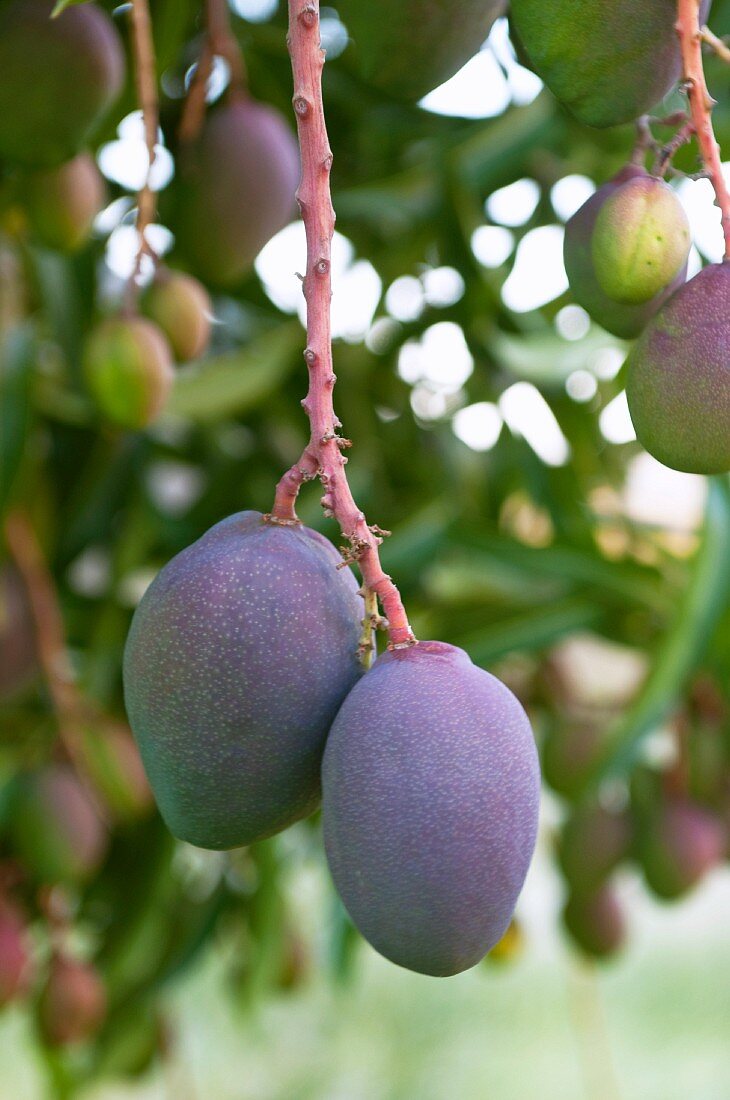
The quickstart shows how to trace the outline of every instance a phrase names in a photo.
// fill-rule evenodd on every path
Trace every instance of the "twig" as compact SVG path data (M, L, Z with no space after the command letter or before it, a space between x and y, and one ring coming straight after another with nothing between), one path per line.
M331 288L331 245L335 221L330 192L331 152L327 136L322 97L322 74L324 59L319 33L319 0L289 0L289 45L294 81L293 105L297 121L302 163L302 174L297 194L307 238L307 266L302 288L307 304L307 345L304 355L309 371L309 391L302 404L310 420L311 438L300 459L279 481L269 522L297 524L295 505L301 484L318 476L324 488L322 502L326 515L336 517L348 545L346 560L357 562L366 587L380 599L388 624L390 646L408 646L415 642L398 589L380 565L378 548L383 538L377 528L371 528L354 501L344 469L347 460L341 450L350 444L336 434L340 425L333 408L333 389L336 378L333 371L330 316Z
M701 29L700 33L703 42L709 45L720 58L726 63L730 63L730 47L724 40L717 36L705 25Z
M148 158L148 165L144 183L138 195L137 218L136 226L138 238L138 248L133 272L129 282L130 295L133 299L137 292L143 258L146 253L154 263L157 258L147 240L147 230L154 220L156 209L156 196L151 184L151 180L156 151L159 120L154 44L148 0L132 0L130 15L135 66L135 79L138 101L142 114Z
M721 212L722 226L725 242L725 259L730 261L730 192L723 176L720 149L714 134L711 115L715 103L709 93L704 73L702 53L703 34L700 24L700 0L678 0L678 13L676 28L682 54L683 80L688 96L691 114L704 166L708 172L716 195L716 204Z
M26 588L33 618L38 658L56 715L60 739L69 757L76 762L77 756L77 731L81 707L68 656L63 622L54 584L32 525L26 514L18 509L7 515L5 522L5 535L8 548L21 575Z
M687 121L668 142L656 150L656 156L651 175L658 177L664 176L671 161L676 152L685 144L690 141L696 131L693 122Z
M246 88L246 72L240 48L231 28L229 7L226 0L206 0L205 11L205 35L199 58L189 88L178 129L178 136L181 142L186 143L195 139L200 131L205 113L207 87L215 57L222 57L229 67L230 79L229 92L241 94Z

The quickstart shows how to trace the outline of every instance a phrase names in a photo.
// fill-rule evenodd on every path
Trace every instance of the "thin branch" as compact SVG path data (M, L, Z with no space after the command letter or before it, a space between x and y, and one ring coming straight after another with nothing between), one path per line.
M702 52L703 33L700 24L700 10L701 0L678 0L678 14L676 29L681 48L683 71L683 82L687 91L691 114L704 166L708 173L716 195L716 204L721 211L722 225L725 242L725 259L730 261L730 192L723 176L720 148L715 137L712 122L712 111L715 104L709 93L704 72Z
M702 41L711 47L718 56L726 63L730 63L730 46L721 38L717 36L706 25L701 28L701 32Z
M346 458L341 451L351 444L336 433L340 425L333 408L334 375L332 357L330 313L331 293L331 245L335 221L330 192L331 152L327 136L322 97L322 73L324 61L319 32L319 0L289 0L289 45L294 81L293 105L297 121L302 163L302 174L297 194L307 238L307 267L302 289L307 303L307 345L304 355L309 371L309 391L302 404L310 420L311 438L300 459L279 481L269 522L297 524L295 504L302 483L319 476L324 490L322 501L326 516L335 516L348 543L343 561L356 562L362 574L365 588L379 598L388 622L390 646L407 646L415 642L398 589L381 567L378 550L383 534L378 528L369 526L354 500L345 473Z
M144 184L138 195L137 218L138 247L134 269L129 285L132 298L136 294L144 254L148 255L154 263L157 259L147 239L147 230L154 220L156 212L156 195L151 186L151 179L156 152L159 118L154 44L148 0L132 0L130 11L133 50L135 63L135 79L138 102L142 113L146 146L148 155L148 164Z
M5 536L8 548L25 584L33 618L38 659L51 699L56 717L60 739L69 757L75 762L78 756L77 747L78 723L82 710L79 694L75 684L66 646L64 626L54 583L33 527L26 513L18 509L7 515L5 522Z
M102 820L109 820L109 811L89 774L86 759L80 739L83 728L92 722L102 727L103 718L97 708L83 696L77 685L69 658L62 615L55 584L33 526L26 512L19 508L7 514L4 529L6 544L25 585L31 610L39 665L49 693L55 717L59 741Z
M246 90L246 72L240 48L231 27L230 12L227 0L205 0L205 34L198 61L190 83L178 130L178 138L184 143L194 140L200 131L205 114L207 88L215 57L222 57L228 65L230 76L229 91L240 94Z
M663 177L666 173L672 159L680 148L691 140L695 132L694 123L687 121L668 142L656 150L656 157L652 170L652 174L657 177Z

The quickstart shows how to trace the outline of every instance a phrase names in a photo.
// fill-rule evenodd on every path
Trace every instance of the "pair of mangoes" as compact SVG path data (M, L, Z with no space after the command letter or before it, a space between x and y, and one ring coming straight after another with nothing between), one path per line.
M314 811L322 793L325 846L334 881L355 923L377 949L397 963L428 974L449 975L473 965L500 939L508 924L534 849L539 793L538 763L530 727L521 706L502 683L473 665L463 650L434 641L386 651L364 675L356 655L364 606L354 578L328 540L304 526L274 524L255 512L243 512L220 523L161 570L136 611L126 648L124 669L127 710L159 807L173 834L201 847L230 848L272 835Z

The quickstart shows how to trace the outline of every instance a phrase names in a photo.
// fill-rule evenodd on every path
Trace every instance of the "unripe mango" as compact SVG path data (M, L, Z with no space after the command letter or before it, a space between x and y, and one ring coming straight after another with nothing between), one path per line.
M106 853L108 833L90 796L70 766L54 764L20 777L13 801L11 827L14 850L26 868L41 882L49 884L84 881L97 869Z
M412 647L384 652L346 698L330 730L323 763L323 823L326 854L334 882L355 925L377 951L402 967L433 976L453 975L474 965L505 935L533 853L538 820L539 768L530 724L518 701L500 681L472 664L464 650L439 642L421 642Z
M340 0L337 10L353 40L347 54L352 53L365 80L395 97L409 101L416 101L455 74L483 45L496 18L504 12L506 0L460 0L457 5L430 0L368 0Z
M50 18L54 5L53 0L11 0L0 7L0 156L18 164L30 166L53 166L69 160L85 143L123 88L125 64L120 38L112 22L105 12L91 4L70 7L54 20Z
M626 928L622 909L611 887L603 884L596 892L588 894L572 894L568 899L563 912L563 919L565 926L574 942L588 955L597 958L605 958L615 953L623 944L626 934Z
M46 1043L51 1046L66 1046L78 1044L94 1036L103 1024L107 1009L107 997L105 988L100 976L92 965L71 958L65 955L55 954L51 962L49 974L38 1003L38 1020L41 1033Z
M88 238L94 219L103 206L105 198L105 185L92 154L83 153L62 165L30 173L23 182L23 200L33 236L41 244L49 248L65 252L74 252L84 244Z
M316 809L320 793L320 765L325 739L339 706L360 675L357 650L363 608L356 581L332 545L310 528L266 523L260 513L248 511L227 518L176 557L158 574L136 610L125 649L124 676L127 711L160 811L173 834L200 847L223 849L244 845L283 829Z
M606 127L631 121L648 112L665 97L679 79L681 70L680 51L675 29L677 0L542 0L511 0L510 12L519 40L534 69L558 99L581 121L594 127ZM705 20L709 9L709 0L703 0L700 20Z
M627 359L627 396L632 420L640 443L659 461L672 468L691 473L720 474L730 470L730 262L707 266L677 292L650 323Z
M81 765L94 790L99 796L104 807L116 821L123 823L135 821L151 812L154 802L137 746L128 728L122 723L101 716L96 721L83 724L78 731L78 752Z
M656 808L644 823L639 835L638 852L647 883L656 896L668 900L676 899L686 893L700 881L706 873L721 862L726 851L727 837L724 825L720 818L702 807L684 799L672 799Z
M686 276L686 263L672 281L649 300L640 304L620 302L609 297L599 282L594 261L594 237L596 225L605 205L628 183L646 181L652 179L644 169L634 165L627 165L611 180L598 189L566 224L564 243L564 262L573 295L576 301L606 330L622 338L631 338L639 335L667 299L684 283Z
M228 286L237 282L248 272L257 254L269 239L288 224L295 212L295 193L299 176L299 152L293 133L279 112L270 107L240 96L234 96L208 113L198 138L180 150L179 175L175 189L174 228L179 249L195 273L211 285Z
M212 302L206 289L196 278L183 273L162 272L144 297L143 306L145 314L155 322L165 335L178 362L187 362L203 354L209 344L212 315Z
M632 829L629 817L626 813L609 810L596 803L586 803L574 810L563 828L558 849L561 868L573 892L587 895L597 891L629 851L632 838Z
M606 734L599 725L586 722L570 721L549 731L541 746L541 762L543 775L547 783L557 792L569 799L575 798L579 794L589 775L605 748Z
M603 291L616 302L639 305L650 301L675 280L687 263L691 243L689 222L682 206L674 191L661 180L651 176L638 176L624 183L606 199L597 217L592 236L592 258L597 279Z
M110 421L122 427L133 430L142 429L154 421L162 410L173 385L174 377L171 350L160 328L149 320L138 317L124 318L120 317L103 321L88 337L84 351L83 366L88 387L100 410Z

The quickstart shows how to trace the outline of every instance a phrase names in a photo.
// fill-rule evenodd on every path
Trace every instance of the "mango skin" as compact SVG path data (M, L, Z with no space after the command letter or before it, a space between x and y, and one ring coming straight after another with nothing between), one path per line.
M566 224L564 243L564 261L573 297L590 315L599 324L614 335L627 339L638 336L661 307L686 280L686 263L668 286L647 302L638 305L617 302L608 297L598 281L593 256L593 237L596 223L606 202L614 196L620 187L630 181L650 178L644 169L634 165L627 165L612 179L597 190Z
M179 272L166 272L151 286L143 301L143 310L158 325L165 335L178 362L187 362L200 356L205 352L210 339L213 310L210 296L204 286L192 276Z
M677 292L655 317L634 347L627 360L627 397L632 420L640 443L659 461L672 468L690 473L720 474L730 470L730 262L707 266Z
M83 246L88 239L94 219L103 206L106 193L104 182L92 154L84 153L57 167L39 170L28 175L23 182L23 200L34 238L42 245L63 252L74 252Z
M294 134L278 111L249 99L235 96L209 112L199 136L194 142L180 150L173 223L179 249L194 273L212 286L229 286L239 282L248 271L261 248L294 217L295 195L299 177L299 152Z
M342 558L328 541L309 528L267 524L258 512L246 511L223 520L175 558L158 574L136 610L125 649L124 677L127 712L161 813L173 835L203 848L230 849L273 834L313 812L320 799L320 767L325 738L340 705L361 674L357 650L363 607L354 575L347 569L336 569Z
M482 47L496 18L504 13L506 0L460 0L456 13L448 0L368 0L340 0L337 9L353 41L347 52L354 53L360 71L368 82L398 99L414 102L451 77Z
M19 778L13 801L12 828L14 847L23 864L36 879L44 883L78 883L87 880L97 869L105 856L108 843L108 833L87 790L70 766L63 764L52 764Z
M673 900L682 896L692 889L710 870L721 862L725 854L728 837L723 823L719 817L700 806L684 799L675 799L656 809L640 831L638 847L639 856L646 880L653 893L665 900Z
M650 176L634 178L621 185L603 204L596 221L592 237L592 254L595 273L602 290L613 300L629 304L641 304L652 300L674 281L687 264L691 242L689 221L675 192L661 180Z
M392 962L425 975L448 976L474 966L505 934L532 857L536 838L540 782L537 755L528 719L517 700L499 680L473 665L465 651L441 642L419 642L415 647L385 652L347 696L330 731L323 763L323 821L325 848L334 883L354 923L373 947Z
M599 959L608 957L616 953L622 946L626 936L625 920L621 906L610 885L604 885L590 894L576 893L570 895L563 910L563 922L572 939L585 955Z
M118 317L105 320L91 332L84 347L83 366L87 385L101 412L114 424L130 430L140 430L154 421L163 409L174 382L174 372L171 350L160 328L149 320L138 317Z
M533 68L560 102L585 124L601 128L629 122L648 112L665 97L679 79L681 71L680 51L674 27L676 19L676 0L533 0L510 0L511 17L521 44ZM706 20L710 4L705 0L701 19Z
M629 853L632 840L632 826L629 816L625 813L607 809L597 803L585 802L575 808L563 827L558 850L559 862L564 875L574 893L584 895L594 893L600 888L618 865Z
M55 4L50 0L15 0L0 6L0 142L0 156L20 165L49 167L63 163L79 151L118 96L124 83L125 63L120 37L112 21L105 12L91 4L70 7L55 19L49 18Z
M107 1013L107 993L101 977L92 965L59 953L52 958L48 976L38 1001L38 1026L45 1042L52 1047L64 1047L81 1043L95 1035L102 1025Z

